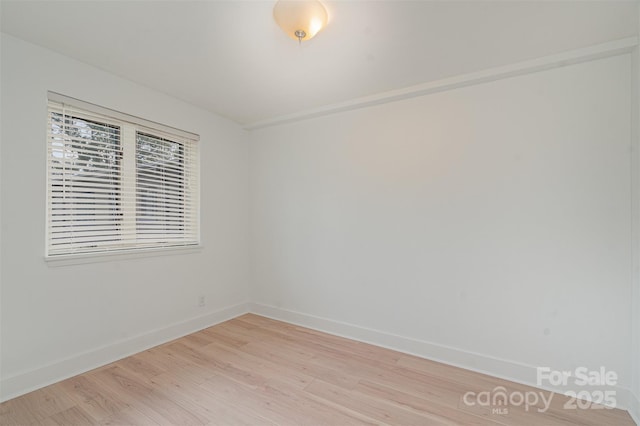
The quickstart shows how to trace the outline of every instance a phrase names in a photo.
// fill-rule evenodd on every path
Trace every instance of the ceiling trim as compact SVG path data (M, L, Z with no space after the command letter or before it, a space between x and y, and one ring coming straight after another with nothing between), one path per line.
M323 116L411 98L497 80L594 60L620 55L632 52L638 44L638 37L629 37L584 48L572 50L531 60L470 73L369 96L357 98L349 101L328 105L291 114L254 122L242 126L246 130L254 130Z

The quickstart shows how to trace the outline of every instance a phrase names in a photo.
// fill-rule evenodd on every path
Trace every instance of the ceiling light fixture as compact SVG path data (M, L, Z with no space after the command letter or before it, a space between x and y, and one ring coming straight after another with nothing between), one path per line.
M278 0L274 7L274 18L276 22L285 32L290 37L299 42L313 38L327 23L328 19L328 15L325 6L318 0Z

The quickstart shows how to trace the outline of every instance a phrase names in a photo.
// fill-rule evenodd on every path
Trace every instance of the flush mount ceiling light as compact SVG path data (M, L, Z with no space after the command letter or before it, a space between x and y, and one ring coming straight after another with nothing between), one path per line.
M276 22L285 32L290 37L300 42L308 40L314 37L326 24L328 20L328 15L325 7L319 0L278 0L274 8L274 18Z

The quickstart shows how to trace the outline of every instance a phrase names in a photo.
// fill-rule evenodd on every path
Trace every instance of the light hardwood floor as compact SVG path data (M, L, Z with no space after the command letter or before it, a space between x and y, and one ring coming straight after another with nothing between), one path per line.
M0 425L7 425L151 425L160 424L183 425L338 425L369 424L408 425L635 425L629 415L622 410L600 409L567 410L563 408L566 397L554 395L550 409L543 413L537 411L541 404L528 410L521 406L495 407L508 410L508 414L493 412L491 407L467 406L462 397L467 392L490 391L501 385L509 392L542 391L525 386L393 351L253 315L248 314L0 404Z

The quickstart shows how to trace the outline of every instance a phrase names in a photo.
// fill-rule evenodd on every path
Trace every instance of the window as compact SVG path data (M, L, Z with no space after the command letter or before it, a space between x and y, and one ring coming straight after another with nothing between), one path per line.
M47 233L46 256L50 258L67 255L199 245L199 177L198 136L196 135L83 102L50 92L48 105L47 160Z

